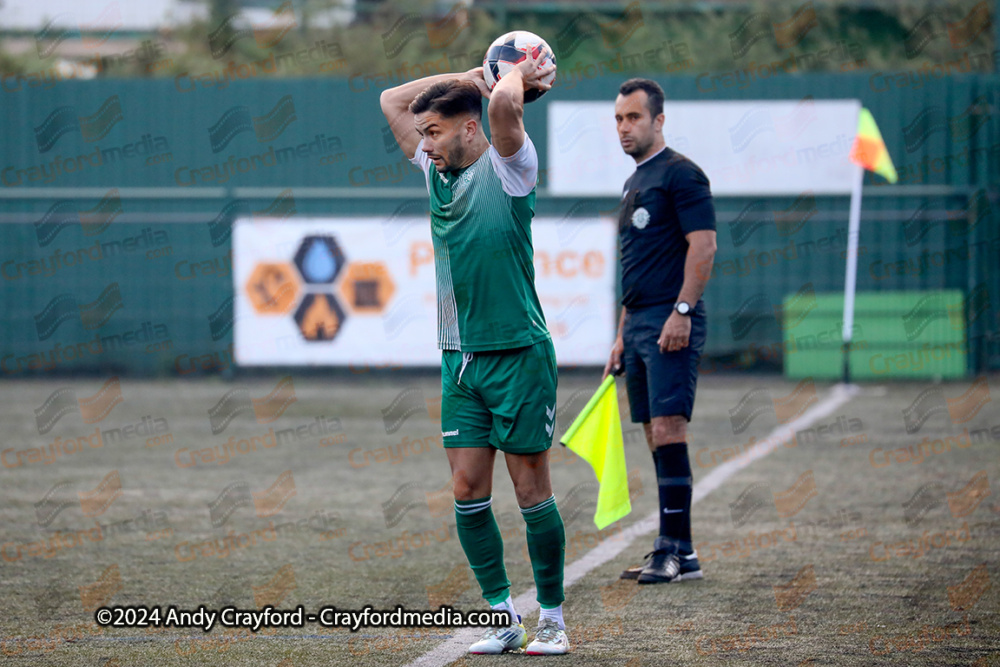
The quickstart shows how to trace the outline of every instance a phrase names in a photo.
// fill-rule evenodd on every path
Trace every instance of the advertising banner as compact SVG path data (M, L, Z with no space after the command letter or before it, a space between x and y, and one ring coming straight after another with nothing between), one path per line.
M851 194L853 167L847 158L858 126L859 100L815 100L809 97L794 101L753 101L665 102L663 134L667 145L695 161L710 179L714 195L750 195ZM620 196L624 182L635 169L635 161L622 151L617 133L613 101L603 102L552 102L548 108L548 147L549 193L570 196L593 195Z
M415 217L411 219L343 218L282 220L238 219L233 230L234 328L235 357L240 365L421 366L439 366L434 263L429 220ZM612 220L567 218L562 220L540 218L532 223L537 288L560 365L604 365L615 333L615 226ZM453 261L476 261L476 257L457 257Z

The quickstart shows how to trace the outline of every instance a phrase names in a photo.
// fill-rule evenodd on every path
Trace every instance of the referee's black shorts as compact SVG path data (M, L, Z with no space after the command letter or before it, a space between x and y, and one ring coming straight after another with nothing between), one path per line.
M660 352L658 342L663 326L673 309L673 302L635 310L627 310L623 333L624 351L623 355L632 423L649 423L652 417L681 415L690 422L694 403L699 360L705 344L707 327L704 302L700 300L690 315L691 331L688 346L676 352Z

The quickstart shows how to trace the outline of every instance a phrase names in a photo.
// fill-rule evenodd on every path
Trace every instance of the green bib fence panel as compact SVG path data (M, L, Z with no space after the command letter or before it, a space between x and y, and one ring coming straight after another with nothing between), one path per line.
M853 379L876 380L958 378L966 375L967 355L965 300L960 290L935 290L931 291L865 292L856 294L854 322L850 355L850 372ZM782 310L783 340L786 378L838 379L843 367L842 331L844 294L809 294L801 291L785 297Z

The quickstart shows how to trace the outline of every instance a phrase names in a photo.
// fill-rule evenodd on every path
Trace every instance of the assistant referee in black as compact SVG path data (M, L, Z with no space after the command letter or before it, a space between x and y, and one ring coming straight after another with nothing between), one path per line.
M694 402L699 358L706 340L706 313L701 297L709 277L716 249L716 221L709 181L700 168L689 159L666 146L662 133L664 92L653 80L632 78L621 85L614 109L621 147L636 161L636 170L625 182L618 225L622 267L622 309L618 332L604 375L624 369L633 423L642 423L655 465L659 489L660 531L644 564L624 571L621 578L637 579L640 584L670 582L703 578L691 538L692 475L686 439Z

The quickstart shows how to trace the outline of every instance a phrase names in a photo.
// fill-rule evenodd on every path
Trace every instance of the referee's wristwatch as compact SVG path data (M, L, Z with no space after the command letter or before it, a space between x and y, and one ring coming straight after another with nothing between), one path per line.
M683 316L690 316L692 309L691 305L684 301L679 301L674 305L674 310L679 314Z

